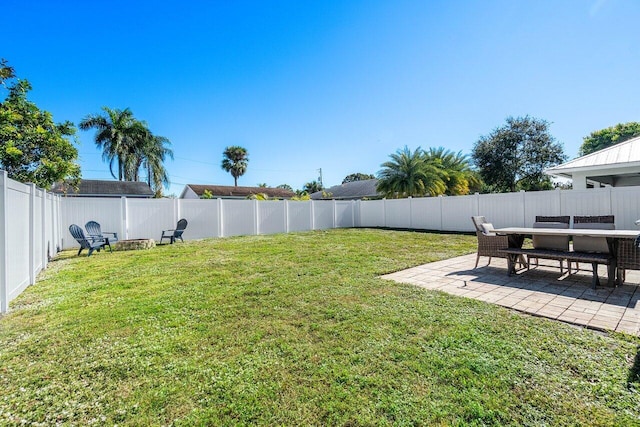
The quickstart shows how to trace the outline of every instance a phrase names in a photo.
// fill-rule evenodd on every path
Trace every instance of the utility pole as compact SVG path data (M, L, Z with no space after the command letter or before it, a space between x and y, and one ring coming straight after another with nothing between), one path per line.
M323 188L322 173L322 168L319 168L318 170L319 174L319 178L318 179L320 187Z

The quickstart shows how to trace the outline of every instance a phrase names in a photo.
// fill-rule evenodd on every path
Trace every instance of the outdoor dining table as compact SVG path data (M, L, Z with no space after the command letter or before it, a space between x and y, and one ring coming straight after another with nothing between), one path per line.
M639 235L639 230L625 230L583 229L569 228L565 229L545 228L515 227L507 227L493 230L496 234L508 236L509 248L521 248L525 237L534 235L547 236L573 236L602 237L606 239L611 257L611 261L614 271L618 274L618 278L617 282L621 284L620 273L617 269L617 257L619 241L623 239L634 239ZM610 276L608 285L615 286Z

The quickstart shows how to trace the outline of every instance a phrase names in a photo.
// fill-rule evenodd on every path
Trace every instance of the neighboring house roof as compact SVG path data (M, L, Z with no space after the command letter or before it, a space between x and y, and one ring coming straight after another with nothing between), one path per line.
M572 179L574 189L578 189L608 185L616 187L623 186L635 186L640 185L640 137L636 137L554 167L545 170L546 174Z
M288 199L296 195L295 193L289 190L279 188L259 187L230 186L210 185L187 184L180 197L185 199L185 195L189 189L201 198L206 189L211 192L214 198L246 198L247 196L259 194L265 194L271 198L277 198Z
M76 197L121 197L144 198L150 198L155 195L147 183L143 182L107 180L93 180L82 179L76 192L70 185L63 183L55 183L52 187L51 191L55 193Z
M369 179L367 180L356 181L334 186L324 190L324 194L328 195L324 198L329 199L334 199L353 200L366 198L370 199L383 197L377 192L376 188L378 180L376 179ZM310 198L315 200L323 198L323 192L321 191L310 194Z
M640 167L640 137L636 137L631 139L604 149L575 159L555 167L546 170L545 172L549 174L570 177L572 172L581 171L594 171L604 169L614 169L634 167Z

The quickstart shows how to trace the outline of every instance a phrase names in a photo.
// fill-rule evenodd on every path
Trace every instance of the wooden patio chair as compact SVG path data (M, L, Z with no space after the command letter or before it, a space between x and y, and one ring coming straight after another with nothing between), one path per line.
M178 238L183 241L182 235L188 224L187 220L183 218L179 220L175 229L167 230L163 230L160 242L161 243L164 238L168 238L170 240L170 244L173 244Z
M93 238L85 236L84 232L81 227L75 224L69 225L69 230L71 234L76 240L80 244L80 248L77 255L79 256L83 249L88 249L88 258L92 254L94 250L100 251L100 250L105 244L104 239Z

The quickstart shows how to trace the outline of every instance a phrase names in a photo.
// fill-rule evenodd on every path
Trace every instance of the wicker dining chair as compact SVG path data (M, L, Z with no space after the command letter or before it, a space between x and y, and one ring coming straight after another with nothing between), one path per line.
M493 229L493 225L487 221L484 216L473 216L471 219L476 229L476 233L478 240L478 246L476 262L474 268L477 268L480 257L483 256L489 257L488 266L490 263L492 257L507 258L506 254L499 252L499 250L508 248L508 236L498 235L492 231Z

